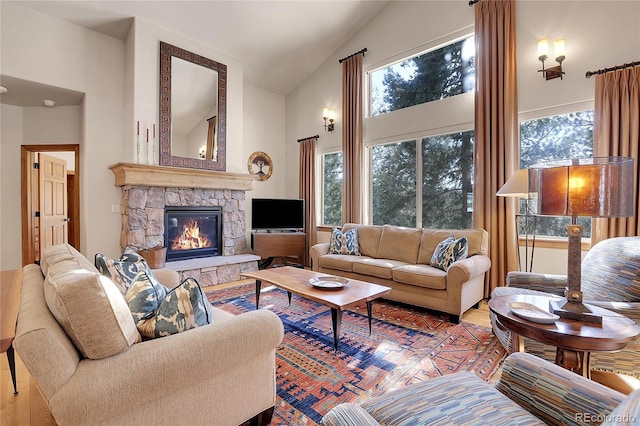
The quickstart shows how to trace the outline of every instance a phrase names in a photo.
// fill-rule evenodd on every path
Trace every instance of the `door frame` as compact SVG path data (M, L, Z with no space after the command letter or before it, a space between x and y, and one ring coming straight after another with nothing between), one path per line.
M76 224L80 224L80 155L79 144L55 144L53 145L21 145L21 206L22 256L22 264L26 265L35 262L39 257L32 243L35 237L34 232L34 213L37 207L37 198L38 183L33 174L33 159L36 152L62 152L67 151L74 152L75 176L73 183L74 202L73 208L68 211L68 215ZM69 243L80 252L80 227L75 225L74 232L68 236Z

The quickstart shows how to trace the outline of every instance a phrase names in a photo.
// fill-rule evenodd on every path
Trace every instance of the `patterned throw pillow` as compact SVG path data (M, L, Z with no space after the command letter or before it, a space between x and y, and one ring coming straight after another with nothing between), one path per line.
M95 254L95 265L102 275L110 278L118 287L121 293L125 296L139 272L146 272L149 276L153 275L145 259L130 247L126 247L119 260L111 259L100 253Z
M143 271L137 275L125 296L125 298L136 324L143 320L147 319L154 315L160 304L166 297L168 289L157 281L153 275L149 275Z
M447 271L451 264L458 260L464 259L468 257L468 242L466 236L456 240L454 236L450 236L437 245L430 262L431 266Z
M361 256L359 249L358 232L358 228L353 228L343 233L339 228L333 228L330 243L329 254L344 254Z
M127 293L126 299L140 333L145 339L149 339L171 335L204 325L213 323L213 317L211 307L205 295L197 281L192 278L188 278L175 288L167 292L165 297L161 298L162 292L158 285L153 283L145 273L141 272Z

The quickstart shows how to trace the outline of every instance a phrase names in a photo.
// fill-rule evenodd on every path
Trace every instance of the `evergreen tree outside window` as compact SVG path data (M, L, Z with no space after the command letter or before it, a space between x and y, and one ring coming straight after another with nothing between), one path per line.
M322 189L322 225L328 225L341 226L342 222L342 197L343 175L343 157L341 152L322 154L322 172L323 176Z
M520 168L525 168L541 162L553 160L589 157L593 156L593 109L520 122ZM537 219L536 235L559 237L566 237L566 225L570 223L571 218L542 216ZM584 238L591 238L591 218L582 217L578 219L578 224L584 225ZM524 204L520 209L524 213ZM520 233L524 233L523 228Z
M369 73L370 83L370 115L373 116L420 104L439 100L475 90L475 47L474 36L467 38L429 52L424 53L378 70Z

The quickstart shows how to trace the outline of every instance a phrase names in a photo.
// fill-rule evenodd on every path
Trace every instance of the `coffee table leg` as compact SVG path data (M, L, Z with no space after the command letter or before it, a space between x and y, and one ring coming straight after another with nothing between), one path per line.
M372 304L371 300L366 302L368 318L369 326L369 333L371 336L372 330Z
M292 293L289 291L287 291L288 299L289 306L291 305Z
M14 389L14 395L18 394L16 382L15 361L14 350L12 344L8 347L8 348L6 352L12 381Z
M261 282L260 280L256 280L255 295L256 293L256 311L258 308L259 304L259 300L261 288Z
M342 311L335 308L331 308L332 322L334 337L334 345L335 351L338 351L339 338L340 334L341 319L342 315Z

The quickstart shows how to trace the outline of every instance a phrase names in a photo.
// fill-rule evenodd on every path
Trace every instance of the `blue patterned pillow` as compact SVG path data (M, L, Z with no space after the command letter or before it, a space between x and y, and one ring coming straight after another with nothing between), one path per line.
M466 236L456 240L452 235L438 244L435 249L430 262L431 266L447 271L451 264L458 260L464 259L468 257L468 242Z
M329 254L343 254L360 256L361 254L359 251L358 230L356 227L344 232L337 228L333 228L330 243Z
M143 338L149 339L171 335L204 325L213 323L213 316L210 304L205 294L196 280L192 278L188 278L161 298L162 290L142 273L127 293L126 298L138 329Z
M143 271L138 274L126 294L125 298L136 324L143 320L147 319L154 315L160 304L166 297L168 289L160 283L153 275L149 275Z
M100 253L96 253L94 262L96 267L102 275L110 278L117 286L122 294L126 294L139 272L146 272L149 276L153 275L145 259L130 247L126 247L119 260L111 259Z

